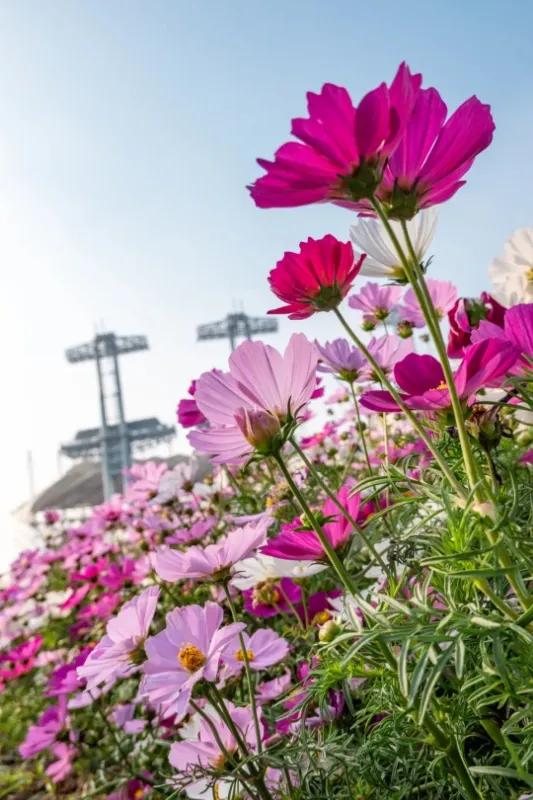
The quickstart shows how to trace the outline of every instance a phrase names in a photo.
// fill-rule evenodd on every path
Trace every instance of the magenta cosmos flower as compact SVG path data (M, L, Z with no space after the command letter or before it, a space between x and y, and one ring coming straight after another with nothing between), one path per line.
M486 320L502 328L506 309L495 300L490 294L483 292L479 299L459 298L447 314L449 323L448 354L451 358L460 358L464 353L464 349L471 344L472 333L482 320Z
M248 188L256 205L261 208L301 206L312 203L329 201L343 205L354 206L355 201L372 194L379 182L384 163L397 146L414 105L421 82L421 75L412 75L408 67L402 62L390 87L383 83L364 97L356 108L346 89L332 84L325 84L319 94L307 93L309 119L292 119L291 133L301 141L283 144L276 152L274 161L259 159L259 164L267 173Z
M316 387L316 370L318 355L314 346L301 334L294 334L283 355L273 348L258 341L244 341L230 356L228 373L214 370L201 376L197 385L196 399L199 407L210 423L209 429L192 431L187 437L196 450L210 454L215 463L243 463L255 452L268 455L282 440L282 427L297 422Z
M149 638L144 645L149 659L143 665L144 674L139 693L152 705L166 713L174 713L180 718L186 713L193 688L200 680L214 681L217 677L223 650L229 646L239 649L238 634L246 627L241 623L235 623L221 627L223 620L223 608L215 603L209 602L204 606L192 605L174 609L166 616L166 628L158 634Z
M119 678L129 675L136 671L143 659L142 646L147 636L156 608L160 590L156 587L150 587L124 605L117 615L107 623L106 634L89 655L83 665L77 668L78 677L87 679L87 690L90 691L103 683L110 684Z
M533 304L520 304L504 311L502 326L486 320L480 322L479 327L472 332L472 342L480 342L486 339L495 338L509 343L515 346L521 355L512 371L519 374L526 369L532 370L533 366Z
M350 243L341 242L329 234L318 240L310 238L305 242L301 242L299 253L286 252L269 275L269 282L273 293L287 304L279 308L270 310L268 314L287 314L290 319L304 319L319 311L328 311L338 306L350 289L355 278L359 272L365 256L356 256Z
M411 353L395 366L394 375L404 402L411 410L436 411L446 409L450 406L450 398L441 364L432 356ZM454 376L454 381L460 398L468 402L479 389L500 384L516 361L519 353L514 345L494 339L487 339L466 349L465 355ZM395 412L401 410L388 391L369 391L361 396L361 405L370 410L384 412Z
M255 671L260 671L280 662L286 657L289 651L288 642L274 631L269 629L259 629L251 635L244 633L242 639L245 647L247 660L251 669ZM234 675L240 673L244 666L244 654L241 641L236 648L232 644L224 649L223 654L224 666L229 674Z
M190 398L184 398L179 401L177 408L177 421L183 428L195 427L206 422L204 415L199 410L194 396L196 392L196 381L192 381L188 391Z
M240 561L254 554L259 547L265 542L270 519L261 519L258 523L246 525L229 533L215 543L203 547L192 545L182 552L166 548L158 549L153 557L154 567L157 573L163 580L176 581L187 579L223 579L231 574L233 566Z
M436 89L430 88L418 91L413 109L398 146L388 160L377 195L388 206L389 215L396 218L410 219L419 209L439 204L451 198L465 182L462 178L471 167L477 155L489 146L492 140L495 125L488 105L484 105L474 96L467 100L447 119L447 107Z
M301 521L297 520L283 526L279 535L261 549L264 554L283 559L319 561L325 559L325 551L315 531L306 529L300 530ZM336 504L329 497L322 507L322 515L327 521L322 524L322 530L333 548L337 549L346 543L353 531L353 527L342 514ZM352 493L352 487L345 484L337 494L337 498L353 519L357 520L359 512L361 499L357 493Z

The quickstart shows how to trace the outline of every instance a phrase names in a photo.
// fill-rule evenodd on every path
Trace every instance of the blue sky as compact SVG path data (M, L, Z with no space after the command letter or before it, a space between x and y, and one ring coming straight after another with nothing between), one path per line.
M262 212L254 208L243 186L258 175L255 157L268 156L287 138L290 118L305 113L305 92L330 81L348 86L354 100L383 79L389 80L403 58L441 91L451 109L472 93L492 104L498 130L492 147L475 164L466 187L442 209L432 274L456 281L462 293L473 294L487 285L486 267L513 229L533 223L533 50L531 40L533 5L528 0L449 2L298 2L118 0L1 0L0 5L0 259L2 275L3 456L10 466L0 488L2 509L14 508L27 495L26 450L33 452L38 489L55 479L57 444L98 420L93 369L65 363L63 349L89 339L98 325L124 333L147 333L153 350L123 360L128 418L156 414L168 422L191 377L215 365L222 366L228 351L224 343L196 344L195 324L219 318L239 302L252 314L263 314L272 304L265 275L281 254L307 236L332 232L346 238L351 214L341 209L320 207ZM303 325L283 321L273 343L282 344L295 329L323 337L336 335L334 321L325 315ZM185 447L182 433L176 448Z

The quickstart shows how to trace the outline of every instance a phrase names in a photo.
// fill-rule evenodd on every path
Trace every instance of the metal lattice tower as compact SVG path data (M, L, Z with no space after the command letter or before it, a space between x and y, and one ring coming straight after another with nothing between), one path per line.
M92 341L66 351L66 357L69 362L95 361L96 365L101 422L99 429L87 429L78 431L73 441L61 446L61 453L73 459L99 456L101 461L103 492L106 499L116 490L120 489L124 470L130 467L132 444L148 446L162 441L168 441L174 436L174 428L164 425L155 418L150 418L127 423L125 417L123 396L119 366L119 356L148 349L148 342L145 336L118 336L114 333L103 333L95 336Z
M278 329L278 324L277 320L267 317L250 317L243 312L235 312L229 314L223 320L198 326L197 331L197 338L199 341L225 338L229 339L231 351L235 349L236 341L238 337L249 339L256 334L275 333Z

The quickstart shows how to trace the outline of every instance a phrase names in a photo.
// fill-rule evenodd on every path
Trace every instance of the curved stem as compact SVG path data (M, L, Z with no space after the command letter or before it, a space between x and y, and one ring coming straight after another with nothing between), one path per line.
M359 435L360 435L366 463L370 474L373 472L371 464L365 435L362 425L363 425L361 417L359 403L356 395L353 380L350 384L351 392L355 410Z
M360 535L366 546L384 571L389 575L389 571L386 563L370 541L357 522L338 499L334 492L332 492L308 458L295 439L292 436L289 440L292 445L312 475L331 501L334 503L344 517L354 529Z
M465 489L454 476L446 462L434 446L427 433L414 413L404 402L399 393L379 365L363 342L352 329L339 310L335 307L334 312L349 336L367 359L379 380L389 392L398 406L409 420L437 463L450 484L465 501L468 495Z
M251 671L247 650L242 632L239 632L239 637L249 696L249 700L252 710L256 737L258 754L262 754L262 742L261 729L257 707L253 682L253 677ZM238 624L238 616L228 588L227 582L223 582L222 586L232 615L233 621Z
M323 548L328 559L341 582L351 595L354 591L350 577L331 544L324 533L321 527L306 501L303 495L293 479L280 454L277 454L273 456L278 464L293 494L303 513L315 532Z

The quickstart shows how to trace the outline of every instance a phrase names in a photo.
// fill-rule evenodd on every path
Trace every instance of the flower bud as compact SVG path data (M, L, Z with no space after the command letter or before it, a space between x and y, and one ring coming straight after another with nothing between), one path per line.
M334 620L330 619L320 627L318 633L318 637L319 641L323 643L327 643L333 641L336 636L340 633L341 629L338 623Z
M260 453L265 454L269 454L272 450L275 439L279 436L281 429L279 418L268 412L263 410L250 410L242 408L235 413L235 420L241 431L249 443Z

